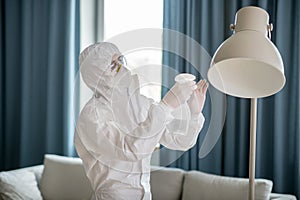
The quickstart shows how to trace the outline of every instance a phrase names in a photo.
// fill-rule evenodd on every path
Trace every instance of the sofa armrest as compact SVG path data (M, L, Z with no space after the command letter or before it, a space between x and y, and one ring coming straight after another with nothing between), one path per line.
M271 193L270 196L269 200L297 200L295 196L291 195L283 194Z

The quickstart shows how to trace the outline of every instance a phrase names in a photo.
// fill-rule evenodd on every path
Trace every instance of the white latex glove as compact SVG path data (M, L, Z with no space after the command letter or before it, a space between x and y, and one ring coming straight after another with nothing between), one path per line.
M209 84L206 80L200 80L197 84L197 89L193 91L193 93L188 101L188 105L190 109L191 113L191 115L198 115L202 112L205 102L206 98L206 94Z
M195 89L197 88L196 83L195 81L189 81L185 83L175 83L173 87L169 90L165 96L164 96L162 101L168 106L173 109L177 108L179 106L188 100Z

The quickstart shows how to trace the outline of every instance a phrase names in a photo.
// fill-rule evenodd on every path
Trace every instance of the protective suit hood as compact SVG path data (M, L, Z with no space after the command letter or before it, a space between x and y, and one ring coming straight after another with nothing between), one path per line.
M84 82L93 92L95 97L106 105L102 110L106 110L112 114L111 119L112 120L116 121L118 126L125 131L129 132L137 126L142 121L143 121L146 115L144 106L145 102L140 96L139 83L137 75L131 75L131 72L124 66L121 67L118 73L116 71L112 71L110 66L114 56L119 56L122 54L114 44L106 42L99 42L88 47L80 54L79 61L81 74ZM130 116L125 118L122 116Z
M130 71L123 67L117 75L115 71L111 71L110 67L113 57L121 55L120 51L114 44L106 42L99 42L88 47L81 53L79 59L80 69L83 80L88 87L93 91L94 95L98 96L102 96L107 99L107 100L111 98L112 89L123 89L120 87L116 87L116 83L121 86L125 86L129 84L128 76L130 75ZM128 84L121 84L121 80L126 82ZM124 79L127 78L127 80Z

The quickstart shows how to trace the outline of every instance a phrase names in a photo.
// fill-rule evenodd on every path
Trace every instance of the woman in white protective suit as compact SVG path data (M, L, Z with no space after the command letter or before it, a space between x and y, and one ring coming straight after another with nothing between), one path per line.
M150 183L150 159L155 146L159 143L170 149L185 151L194 146L205 119L201 113L205 100L205 96L208 85L203 79L196 85L194 81L190 81L184 84L175 84L158 104L139 93L139 82L136 75L132 75L124 65L123 57L116 46L110 43L102 42L87 47L80 55L79 61L81 74L84 81L94 94L82 110L77 122L75 134L75 147L80 157L83 161L83 165L94 192L92 199L111 199L118 200L125 199L132 200L139 199L151 200ZM191 115L188 120L186 132L178 132L175 124L181 123L171 114L187 100Z

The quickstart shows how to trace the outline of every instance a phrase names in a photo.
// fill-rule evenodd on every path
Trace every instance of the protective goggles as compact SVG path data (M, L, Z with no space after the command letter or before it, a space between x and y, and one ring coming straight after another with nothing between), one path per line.
M113 71L114 71L115 69L116 73L118 73L122 66L126 66L127 64L125 57L122 55L120 56L115 60L113 60L110 66L112 72Z

